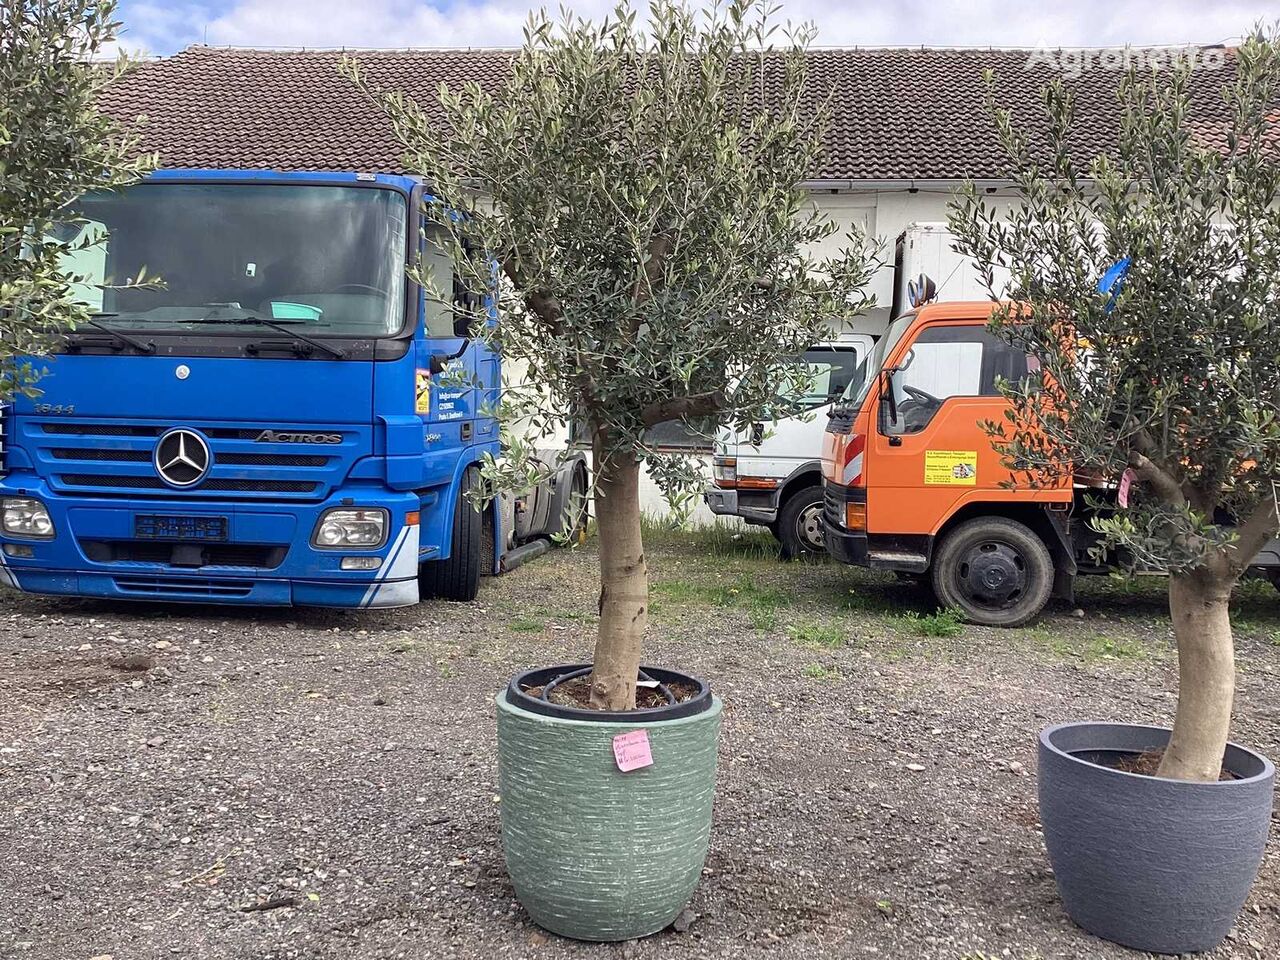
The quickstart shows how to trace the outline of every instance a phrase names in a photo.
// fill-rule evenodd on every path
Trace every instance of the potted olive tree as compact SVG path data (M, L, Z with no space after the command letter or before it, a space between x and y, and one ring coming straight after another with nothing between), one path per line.
M501 320L490 329L477 317L475 334L495 339L506 358L524 362L526 388L506 390L507 421L520 423L503 460L484 469L491 486L519 482L540 469L532 453L537 440L574 422L592 446L600 570L599 629L592 664L539 668L515 677L497 700L503 837L508 869L519 897L537 924L582 940L620 940L650 933L670 923L690 897L701 871L709 836L720 706L703 680L640 664L649 588L641 525L640 482L645 469L671 492L693 479L686 464L660 456L646 438L656 424L692 419L747 426L777 404L780 380L798 387L807 376L797 358L831 324L866 307L863 290L875 265L858 237L840 258L817 263L805 252L836 229L810 207L800 184L816 170L825 100L806 75L807 29L772 47L766 6L756 0L735 0L700 14L670 0L653 0L643 27L625 4L599 23L534 14L504 82L490 93L473 84L439 91L439 106L428 111L396 93L374 90L357 66L347 71L385 106L405 146L407 160L449 204L435 218L450 240L456 273L471 290L489 287L491 267L501 276Z
M1048 131L1034 137L1016 129L1007 110L992 111L1021 200L1010 214L996 213L971 186L953 205L950 220L960 248L988 271L1006 267L1013 275L1009 303L994 312L992 327L1039 358L1041 375L1005 387L1012 404L1006 422L988 426L1006 459L1041 483L1066 476L1092 477L1102 503L1094 523L1104 550L1131 567L1166 573L1179 663L1179 697L1173 728L1108 723L1070 723L1049 727L1040 734L1040 810L1048 850L1067 911L1094 934L1140 949L1176 954L1213 948L1228 932L1255 878L1268 832L1274 771L1267 759L1228 741L1234 684L1233 643L1228 607L1233 589L1276 530L1280 473L1280 172L1275 107L1280 88L1280 45L1274 35L1258 33L1234 51L1231 76L1204 78L1214 92L1227 83L1209 116L1192 114L1190 61L1145 76L1131 71L1120 83L1122 118L1114 152L1084 164L1071 154L1072 100L1060 84L1047 89Z

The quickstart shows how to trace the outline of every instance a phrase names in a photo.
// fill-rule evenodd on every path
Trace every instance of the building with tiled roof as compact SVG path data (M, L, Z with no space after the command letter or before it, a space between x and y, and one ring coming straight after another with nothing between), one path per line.
M815 105L829 97L831 117L820 162L808 182L816 201L842 225L856 225L891 244L908 222L945 220L945 201L960 179L987 181L998 198L1001 152L984 101L985 73L992 73L1000 101L1026 129L1044 123L1040 91L1052 79L1061 78L1077 98L1075 145L1085 157L1113 148L1119 124L1117 86L1121 73L1116 51L1082 51L893 48L812 50L810 84ZM123 122L143 117L144 147L159 152L162 166L401 172L401 152L385 116L338 71L344 51L230 49L193 46L171 57L142 62L106 90L101 106ZM456 85L472 79L491 88L501 82L513 53L509 50L350 51L375 87L402 90L431 110L440 82ZM1193 78L1196 126L1206 137L1221 126L1223 113L1220 89L1231 66L1230 52L1219 46L1177 51L1197 59ZM887 269L874 286L878 301L887 304L892 294ZM1167 62L1171 51L1147 51Z
M1050 80L1060 77L1075 94L1077 105L1076 145L1091 155L1113 147L1120 114L1115 93L1121 71L1105 51L904 49L820 49L811 52L810 88L816 102L830 95L832 113L820 166L811 173L815 185L888 184L998 178L1000 157L994 128L984 105L984 72L992 72L1001 103L1025 126L1044 122L1039 93ZM400 153L386 118L359 95L338 70L343 51L279 51L193 46L171 57L141 63L106 91L102 107L123 121L146 115L145 140L168 167L266 167L289 170L327 168L388 172L401 170ZM353 51L373 85L405 91L428 109L435 103L438 84L474 80L489 88L501 82L512 54L510 50L406 50L398 51ZM1207 126L1222 113L1220 87L1230 61L1222 47L1190 51L1203 66L1194 72L1197 101Z

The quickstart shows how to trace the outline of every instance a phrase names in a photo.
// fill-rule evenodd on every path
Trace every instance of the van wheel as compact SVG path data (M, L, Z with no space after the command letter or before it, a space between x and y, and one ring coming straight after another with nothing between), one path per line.
M809 556L825 556L825 538L822 525L823 495L820 485L803 487L791 495L779 511L775 534L782 545L781 555L785 559L794 559Z
M425 598L433 597L454 601L471 601L477 596L481 571L483 518L465 495L479 484L479 473L473 468L469 468L464 475L455 507L451 555L447 558L422 564L419 569L420 594Z
M948 533L933 556L932 582L936 596L944 607L958 610L968 621L982 625L1011 627L1023 625L1039 615L1049 599L1053 584L1054 568L1048 549L1040 538L1024 524L1001 517L986 517L966 521Z

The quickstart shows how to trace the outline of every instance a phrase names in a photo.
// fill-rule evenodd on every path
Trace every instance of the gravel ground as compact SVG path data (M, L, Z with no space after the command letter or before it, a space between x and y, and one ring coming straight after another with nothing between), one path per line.
M0 594L0 956L57 960L160 958L602 958L739 957L1064 958L1137 956L1084 934L1064 917L1044 851L1035 809L1035 731L1048 722L1071 719L1169 720L1175 669L1159 585L1088 584L1077 611L1057 608L1036 627L1004 632L955 626L911 586L830 564L777 564L755 539L706 534L650 537L655 589L647 659L709 677L726 703L712 850L685 929L619 945L582 945L539 932L515 902L500 855L492 696L520 667L586 657L594 628L594 547L556 552L485 586L477 603L370 612L248 610L64 601ZM1280 758L1280 595L1254 584L1243 592L1236 618L1241 669L1235 737ZM1259 880L1232 937L1213 957L1280 956L1280 842L1273 837Z

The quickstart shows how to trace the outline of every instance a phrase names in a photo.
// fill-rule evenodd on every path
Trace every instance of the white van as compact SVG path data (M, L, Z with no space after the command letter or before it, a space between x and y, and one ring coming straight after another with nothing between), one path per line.
M825 553L820 522L822 503L820 458L828 411L853 378L862 376L858 368L889 320L912 308L913 299L980 300L989 296L971 261L952 249L953 238L944 222L912 222L896 239L893 264L893 301L888 311L881 308L845 324L857 333L845 333L806 352L805 360L818 366L814 395L808 398L808 417L794 416L754 427L746 436L723 429L716 437L713 465L714 485L703 496L712 513L740 517L749 523L767 526L780 542L784 558Z
M781 544L784 557L823 553L821 518L822 504L820 457L829 408L843 394L874 345L875 337L867 333L844 333L832 340L817 344L804 353L804 360L814 367L813 390L803 401L804 414L783 418L768 425L758 424L743 434L724 427L716 436L713 463L714 485L703 496L713 514L739 517L748 523L767 526Z

